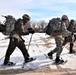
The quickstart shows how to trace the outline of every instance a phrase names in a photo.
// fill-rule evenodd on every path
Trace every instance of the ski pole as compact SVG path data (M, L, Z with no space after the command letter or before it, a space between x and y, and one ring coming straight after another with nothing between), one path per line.
M5 56L5 55L1 57L0 60L4 58Z
M30 41L29 40L28 51L29 49L32 38L33 34L31 34ZM24 68L25 62L24 62L22 66L22 68Z
M28 46L28 51L29 49L32 38L33 34L31 34L30 40Z

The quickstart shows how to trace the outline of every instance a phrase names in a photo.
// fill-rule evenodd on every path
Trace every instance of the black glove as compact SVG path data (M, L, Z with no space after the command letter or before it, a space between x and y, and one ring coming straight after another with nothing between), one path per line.
M24 41L26 40L22 39L23 42L26 42Z
M71 34L72 35L74 35L73 31Z
M35 34L34 33L36 32L31 28L26 29L30 32L29 33Z

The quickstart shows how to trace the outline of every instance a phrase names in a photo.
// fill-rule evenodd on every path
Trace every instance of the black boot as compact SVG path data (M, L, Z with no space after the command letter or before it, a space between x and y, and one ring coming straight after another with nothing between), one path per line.
M27 58L25 59L25 63L31 62L32 61L36 59L34 58L30 57L32 58Z
M53 59L53 54L54 53L50 52L46 55L48 55L50 59Z
M70 50L69 53L71 54L76 52L73 50L73 43L70 43Z
M55 62L57 64L61 64L65 61L63 60L58 58L60 57L56 57Z
M4 62L3 66L4 65L11 66L16 64L12 62L11 62Z
M75 53L75 50L73 50L68 53L72 54Z

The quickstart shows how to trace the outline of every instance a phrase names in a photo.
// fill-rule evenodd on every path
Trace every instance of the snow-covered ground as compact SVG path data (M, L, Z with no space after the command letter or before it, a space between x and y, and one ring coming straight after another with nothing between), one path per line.
M48 67L51 69L57 69L57 66L54 64L52 63L55 61L53 61L55 58L55 53L53 56L53 60L51 60L47 58L46 58L45 54L47 54L47 53L55 48L55 40L52 38L51 38L47 35L43 33L36 33L34 34L33 34L29 48L29 50L28 50L28 46L29 44L30 38L32 34L26 35L28 36L23 36L24 40L25 38L25 43L26 47L31 57L36 58L34 57L38 58L34 61L30 62L26 64L25 63L24 69L28 70L29 69L35 69L39 68ZM74 69L72 70L76 69L76 55L74 54L69 54L69 51L65 46L61 55L61 59L62 58L65 60L67 60L67 63L60 65L58 65L62 68ZM3 67L5 66L0 66L0 69L3 68L1 69L5 68L9 69L7 68L12 69L22 69L22 65L24 64L22 64L24 61L24 59L21 52L17 47L11 56L10 59L10 61L12 61L17 64L14 66L9 66ZM4 35L0 33L0 65L3 64L3 63L5 56L6 51L9 43L9 39L3 39L8 36L4 36Z

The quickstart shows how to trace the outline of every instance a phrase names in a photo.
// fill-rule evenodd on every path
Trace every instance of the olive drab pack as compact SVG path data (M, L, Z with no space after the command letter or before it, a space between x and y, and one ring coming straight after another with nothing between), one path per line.
M60 18L54 18L50 20L47 27L45 28L46 30L46 34L51 35L60 35L62 31L62 27L61 20Z
M15 26L16 19L12 16L10 15L6 15L8 16L2 16L5 17L4 26L5 24L5 32L2 33L6 35L10 35L10 33L14 30Z

